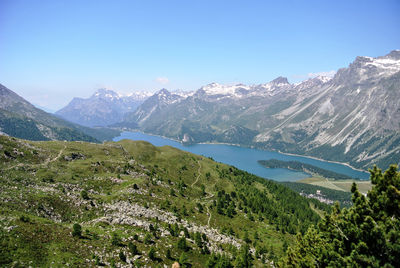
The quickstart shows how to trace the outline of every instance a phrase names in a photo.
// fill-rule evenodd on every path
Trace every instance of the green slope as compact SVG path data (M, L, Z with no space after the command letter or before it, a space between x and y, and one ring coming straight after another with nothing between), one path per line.
M262 179L227 165L215 162L210 159L168 147L157 147L145 142L135 142L126 140L101 144L53 141L35 142L0 136L0 266L9 266L13 261L16 266L46 267L51 266L93 266L97 264L127 266L134 263L151 266L162 264L171 265L175 260L187 258L186 263L196 267L203 267L208 264L223 262L239 265L250 258L252 264L258 267L264 267L282 255L287 246L293 243L295 232L302 232L319 221L319 217L310 207L309 201L286 187L272 181ZM72 236L73 226L77 222L82 228L82 234ZM154 259L149 257L149 252L155 252ZM238 248L244 244L248 245L249 251L244 247ZM224 258L216 254L226 254Z
M97 139L85 133L76 126L60 119L56 118L55 122L47 124L46 122L32 118L16 113L0 109L0 130L9 135L14 137L32 140L69 140L67 141L78 140L92 142L98 142Z

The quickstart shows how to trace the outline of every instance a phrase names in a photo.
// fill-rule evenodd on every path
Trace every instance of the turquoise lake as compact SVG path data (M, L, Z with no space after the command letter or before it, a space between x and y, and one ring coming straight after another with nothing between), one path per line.
M347 175L356 178L365 179L369 179L369 173L355 170L345 165L323 161L305 157L288 155L282 153L242 147L232 145L218 144L204 144L184 145L176 141L161 137L137 132L122 132L120 136L113 138L115 142L123 139L140 140L149 142L156 146L163 146L167 145L196 154L211 157L216 161L228 164L262 177L278 181L296 181L310 176L303 172L297 172L282 168L272 169L266 168L257 163L258 160L267 160L273 158L286 161L297 161L317 166L318 167Z

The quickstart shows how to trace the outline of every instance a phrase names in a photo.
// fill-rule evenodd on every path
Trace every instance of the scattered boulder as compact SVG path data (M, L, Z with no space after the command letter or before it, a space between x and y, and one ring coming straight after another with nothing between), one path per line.
M84 155L81 153L70 153L72 154L68 156L64 156L64 160L69 161L71 161L79 159L85 159L85 155Z
M15 159L15 158L9 151L5 150L4 153L4 155L6 159L10 158L11 159Z
M24 156L24 153L20 151L16 148L14 148L13 151L14 155L20 156Z

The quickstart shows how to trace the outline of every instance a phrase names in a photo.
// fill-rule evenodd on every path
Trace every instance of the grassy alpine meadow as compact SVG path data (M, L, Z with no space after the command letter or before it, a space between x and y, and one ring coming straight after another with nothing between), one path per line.
M263 267L273 265L294 242L296 233L304 233L310 225L316 224L320 219L315 208L311 208L309 201L284 186L201 156L181 151L171 147L156 147L146 142L125 140L100 144L83 142L45 141L37 142L24 140L0 135L0 240L0 266L27 266L38 267L61 266L112 266L116 267L145 266L155 267L165 265L170 266L177 260L182 266L203 267L226 267L248 265Z
M335 190L350 192L353 183L356 183L360 192L366 194L372 187L371 181L369 180L364 181L347 179L345 180L337 180L329 179L319 176L317 177L313 177L300 180L297 182L304 183L319 186Z

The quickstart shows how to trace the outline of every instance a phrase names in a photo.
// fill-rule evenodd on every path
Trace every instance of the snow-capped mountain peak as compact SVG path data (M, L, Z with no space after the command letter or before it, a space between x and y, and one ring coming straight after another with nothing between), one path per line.
M174 94L180 96L184 98L186 98L190 96L194 95L195 91L191 91L179 90L175 90L171 92Z
M281 77L278 77L270 82L271 83L277 85L286 85L291 84L287 81L289 80L285 77L279 76Z
M170 95L171 94L167 89L163 88L156 93L159 95Z
M363 56L364 57L357 57L355 61L352 65L358 67L360 67L366 69L371 68L375 68L378 70L379 74L382 74L382 71L386 73L387 77L388 76L400 71L400 51L396 50L393 51L387 55L380 57L375 58Z
M122 96L129 97L130 97L136 100L144 100L153 95L154 93L155 92L145 91L134 91Z
M345 68L339 69L337 73L333 79L335 83L341 83L345 81L348 83L358 82L359 83L363 83L368 80L369 81L378 80L382 78L391 76L399 72L400 72L400 51L392 51L392 52L384 56L373 58L375 57L371 57L361 56L356 57L355 61L349 65L349 68Z
M372 58L371 61L365 63L366 66L372 66L377 68L380 69L385 72L385 76L388 76L400 71L400 61L392 58L385 57L381 57L379 58Z
M100 88L91 96L95 98L112 99L118 99L122 97L121 95L116 92L115 91L104 88Z
M87 126L104 126L113 124L122 121L124 114L133 111L149 97L150 93L146 92L135 92L125 95L121 94L109 89L101 88L96 91L91 97L86 99L80 98L75 98L65 107L56 112L56 114L72 122Z
M185 97L182 96L173 92L168 91L167 89L163 88L153 95L150 99L153 98L157 98L161 103L166 104L171 104L181 100L185 98Z
M250 90L250 86L245 85L241 84L233 85L225 85L217 83L213 83L206 85L199 89L202 90L208 95L222 95L239 97L241 94L241 92Z
M317 77L310 78L306 80L299 82L294 85L297 92L302 91L307 89L311 89L316 86L319 86L328 82L333 79L331 78L333 77L321 76L315 76Z
M314 78L317 79L321 81L323 83L325 83L333 79L332 78L332 77L325 76L321 75L318 76Z

